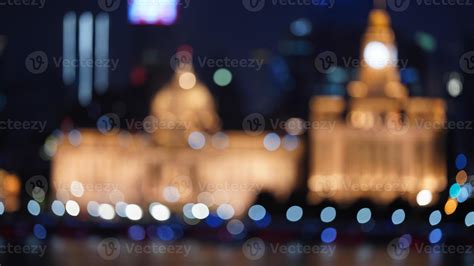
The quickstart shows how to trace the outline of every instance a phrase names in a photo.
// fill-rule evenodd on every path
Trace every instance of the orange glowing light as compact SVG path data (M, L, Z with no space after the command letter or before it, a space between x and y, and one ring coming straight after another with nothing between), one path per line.
M448 215L449 215L453 214L456 210L458 204L457 200L453 199L450 198L446 203L444 209L445 213Z

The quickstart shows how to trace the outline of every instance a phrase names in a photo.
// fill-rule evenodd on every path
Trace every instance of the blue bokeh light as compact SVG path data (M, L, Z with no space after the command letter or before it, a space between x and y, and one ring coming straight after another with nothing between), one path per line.
M143 240L145 237L145 230L142 226L138 225L134 225L130 227L129 226L128 233L129 237L133 240L138 241Z
M36 238L37 237L39 239L45 239L47 235L47 232L44 226L40 224L35 224L34 227L33 232Z
M439 242L440 241L442 237L442 233L441 229L435 229L431 231L429 235L429 240L431 244L435 244Z
M456 166L458 170L461 170L465 168L467 164L467 158L464 154L460 153L462 154L458 154L456 158Z
M323 230L321 234L321 240L325 243L331 243L336 240L337 234L337 230L331 227Z

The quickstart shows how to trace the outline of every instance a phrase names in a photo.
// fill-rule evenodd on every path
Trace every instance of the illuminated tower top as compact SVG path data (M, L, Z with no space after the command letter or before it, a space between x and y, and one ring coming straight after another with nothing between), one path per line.
M397 64L398 60L397 50L395 42L395 37L390 25L390 19L386 11L377 8L370 12L367 30L362 38L361 61L359 80L351 83L348 89L351 96L357 98L392 98L401 99L407 97L407 90L400 82L400 77Z

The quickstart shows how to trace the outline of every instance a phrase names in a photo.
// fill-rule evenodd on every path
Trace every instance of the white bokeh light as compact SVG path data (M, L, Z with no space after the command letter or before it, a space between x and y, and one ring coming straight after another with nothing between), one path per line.
M419 206L425 206L430 204L432 200L432 195L431 191L427 190L421 190L417 195L416 197L416 201Z
M207 206L205 204L201 203L196 203L198 204L194 204L191 210L194 217L201 220L207 218L209 214L209 210Z
M80 211L80 209L79 205L76 201L70 200L66 202L66 211L69 215L74 216L78 216Z
M130 204L129 206L128 204L125 210L126 216L131 220L136 221L141 219L143 215L143 211L142 210L138 205L134 204Z
M115 211L113 206L109 204L100 204L98 210L99 215L102 219L107 220L112 220L115 216Z
M369 42L366 46L363 53L365 62L371 67L377 69L381 69L385 67L389 64L391 58L389 49L388 49L386 45L380 42Z
M152 203L149 208L149 211L153 218L157 220L158 221L165 221L169 219L171 214L169 208L162 204L156 203Z
M72 181L71 185L70 186L71 194L76 197L82 197L84 193L84 189L83 184L77 181Z

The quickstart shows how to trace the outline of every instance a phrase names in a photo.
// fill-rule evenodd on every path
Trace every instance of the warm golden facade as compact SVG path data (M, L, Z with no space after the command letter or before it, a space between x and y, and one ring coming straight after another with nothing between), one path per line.
M349 202L362 198L372 199L378 203L388 203L401 196L412 203L416 202L420 205L428 205L446 186L446 170L444 154L444 139L441 127L445 120L445 106L443 100L417 97L410 98L405 87L401 84L397 64L397 55L394 35L390 27L390 21L386 11L376 10L370 14L368 29L362 40L362 61L358 81L351 82L347 87L350 98L347 102L341 97L331 97L325 96L315 97L311 102L311 120L316 121L325 121L337 124L332 131L314 130L310 132L311 152L311 166L308 184L310 190L309 199L312 203L327 198L340 202Z
M197 81L192 71L179 71L170 83L160 90L152 103L152 116L146 118L145 131L150 134L136 135L125 131L103 134L95 130L81 130L81 143L75 146L64 139L58 146L53 162L52 176L57 198L63 202L73 200L79 203L81 210L85 210L89 202L114 205L120 202L139 205L146 211L151 203L158 202L176 211L180 211L185 203L204 203L211 209L216 209L220 204L229 203L237 215L242 215L255 200L260 192L271 192L278 198L283 199L293 191L298 181L302 149L302 145L289 151L282 146L274 151L266 150L264 144L264 134L257 136L250 136L243 132L219 132L219 123L212 98L206 87ZM74 186L82 186L84 193L74 193ZM183 74L188 75L185 80L180 79Z

